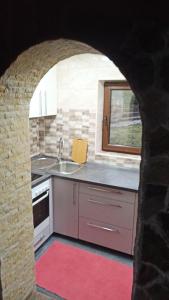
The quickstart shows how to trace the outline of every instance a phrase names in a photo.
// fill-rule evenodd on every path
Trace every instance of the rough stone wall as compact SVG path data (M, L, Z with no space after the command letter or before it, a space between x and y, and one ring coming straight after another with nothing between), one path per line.
M169 53L169 28L151 21L148 25L141 22L134 27L127 40L123 45L121 52L123 59L123 71L135 92L140 104L143 126L143 140L139 202L138 218L137 235L135 249L134 280L132 300L169 300Z
M28 121L29 103L36 86L45 73L57 62L70 56L82 53L97 53L97 51L86 45L78 42L60 39L55 41L48 41L32 47L20 55L16 60L6 71L0 81L0 162L1 166L0 171L0 242L0 248L1 276L0 281L2 285L2 294L1 298L4 300L24 300L32 293L34 286L34 264L33 241L32 205L31 201L30 162L29 137Z

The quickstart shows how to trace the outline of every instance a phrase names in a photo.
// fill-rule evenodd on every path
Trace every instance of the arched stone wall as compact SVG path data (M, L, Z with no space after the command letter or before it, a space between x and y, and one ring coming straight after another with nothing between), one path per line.
M32 214L31 191L31 181L30 174L31 172L30 159L28 121L29 109L29 103L35 88L42 77L53 65L62 60L71 56L83 53L97 53L99 52L87 45L72 40L61 39L53 41L47 41L30 48L19 56L13 64L9 67L1 78L0 83L0 138L1 142L0 151L0 162L1 166L0 171L0 203L1 207L0 216L1 231L0 246L0 280L2 287L2 292L0 288L0 299L7 300L24 300L31 294L34 288L34 264L33 241L33 225Z

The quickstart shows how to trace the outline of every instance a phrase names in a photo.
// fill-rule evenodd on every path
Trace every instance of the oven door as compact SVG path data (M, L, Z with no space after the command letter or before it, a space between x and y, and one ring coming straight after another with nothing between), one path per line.
M35 228L41 224L44 221L48 218L49 218L49 190L46 190L46 191L37 196L38 197L33 198L33 204L32 202L33 210L33 218L34 228Z

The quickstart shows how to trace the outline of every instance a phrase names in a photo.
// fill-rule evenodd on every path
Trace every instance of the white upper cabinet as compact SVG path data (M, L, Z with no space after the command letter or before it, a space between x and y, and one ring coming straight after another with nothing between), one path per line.
M47 116L52 115L56 115L57 111L57 78L56 65L49 70L41 80L35 90L30 103L29 118Z

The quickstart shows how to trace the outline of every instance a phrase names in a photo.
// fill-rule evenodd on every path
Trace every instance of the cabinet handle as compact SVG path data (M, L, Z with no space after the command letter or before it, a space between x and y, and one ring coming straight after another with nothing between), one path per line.
M112 232L116 232L120 233L120 231L118 229L105 227L101 226L91 223L87 223L88 226L96 228L103 230Z
M122 192L115 190L111 191L113 190L109 190L98 188L88 186L88 189L95 190L95 191L99 191L103 192L112 193L112 192L118 194L122 194Z
M38 199L37 201L33 202L32 206L34 206L40 202L44 199L48 197L49 193L49 191L47 191L45 195Z
M101 205L106 206L111 206L119 208L123 208L122 207L121 205L118 205L110 203L105 203L91 199L87 199L89 200L87 201L92 203Z
M76 199L75 195L76 183L73 183L73 205L76 205Z

